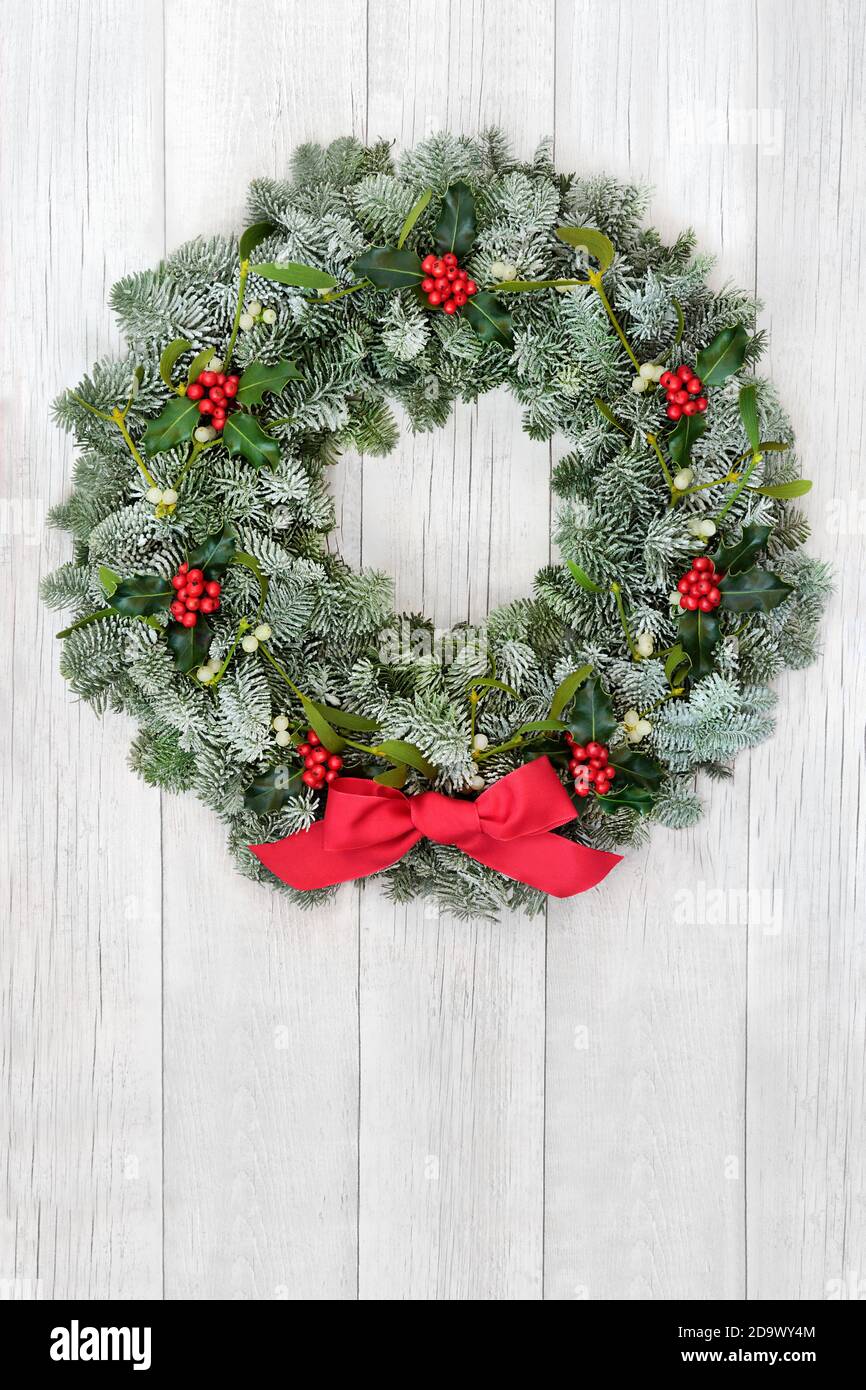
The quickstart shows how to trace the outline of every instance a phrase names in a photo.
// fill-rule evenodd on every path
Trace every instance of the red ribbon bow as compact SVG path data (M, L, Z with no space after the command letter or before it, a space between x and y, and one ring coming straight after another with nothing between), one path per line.
M549 832L575 818L572 800L546 757L525 764L492 785L473 802L429 791L408 797L400 791L365 779L339 778L331 785L324 817L306 830L270 844L250 845L252 851L275 875L298 890L320 888L374 874L396 863L422 838L457 847L472 858L513 879L558 897L567 897L595 886L616 865L622 856L586 847Z

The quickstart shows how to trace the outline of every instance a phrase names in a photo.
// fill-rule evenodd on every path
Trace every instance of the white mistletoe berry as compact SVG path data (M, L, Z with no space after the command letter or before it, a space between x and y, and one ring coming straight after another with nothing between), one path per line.
M151 487L145 495L147 501L157 506L163 499L163 494L161 489L157 487Z
M631 707L623 716L623 724L627 731L632 731L638 724L640 720L640 713L635 709Z
M483 751L489 746L489 740L487 736L481 733L477 733L474 737L473 742L473 747L475 751Z
M642 376L638 375L632 378L631 387L632 394L640 394L646 392L650 384L649 380Z
M247 312L255 318L258 318L262 313L263 307L260 301L254 300L247 305Z
M212 679L214 675L213 669L209 666L202 666L196 671L196 676L199 681L204 684L209 683Z
M265 308L262 314L262 319L266 324L273 325L277 320L277 312L272 308Z
M712 520L706 519L701 524L700 535L704 538L711 538L716 532L716 525Z
M713 536L717 530L714 522L708 518L696 517L692 517L688 523L688 528L691 534L696 537L704 540Z
M216 430L210 426L198 426L194 432L194 438L197 443L206 443L216 437Z
M248 653L253 653L258 649L259 641L254 635L248 634L243 637L241 644L243 650Z
M651 633L646 631L639 634L636 639L636 646L638 651L641 656L646 658L652 656L654 649L654 639Z
M272 721L272 729L277 732L282 732L288 729L289 725L289 719L284 715L277 715Z
M679 608L680 606L681 593L677 590L669 592L668 599L669 603Z
M254 327L255 321L253 315L248 312L246 312L240 315L239 326L243 331L248 331Z
M476 774L469 778L466 785L470 789L479 791L485 788L485 780L480 774Z
M694 471L690 468L685 468L676 473L673 480L675 488L680 491L685 491L694 482Z
M166 506L175 506L178 500L178 494L176 490L172 488L164 490L162 494L162 503Z
M652 362L646 362L641 364L639 371L641 376L651 383L658 383L664 370L663 365Z
M214 356L210 361L208 365L208 370L213 371L218 373L223 370L223 361L218 356Z
M493 279L503 282L516 280L518 276L518 269L516 265L502 261L495 261L490 265L489 272Z
M272 628L266 623L258 625L254 630L253 636L259 641L267 641L272 635Z
M291 744L292 740L291 734L285 730L279 730L275 736L275 742L280 747L285 747Z

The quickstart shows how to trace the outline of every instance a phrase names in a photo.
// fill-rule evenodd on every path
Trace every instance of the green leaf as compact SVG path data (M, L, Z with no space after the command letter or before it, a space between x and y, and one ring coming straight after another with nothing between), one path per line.
M651 758L626 744L622 744L609 752L609 761L617 770L616 785L617 789L623 784L639 786L651 792L657 791L663 780L663 771L660 765Z
M710 653L720 638L719 619L713 613L706 614L698 610L682 613L678 622L680 642L691 662L690 679L696 681L712 673L714 668Z
M121 576L107 566L100 566L98 573L99 581L103 589L107 595L113 594L121 580Z
M738 573L750 566L758 552L765 548L772 530L771 526L749 524L743 528L740 538L730 545L721 545L712 558L716 569L728 575Z
M241 455L257 469L266 465L273 470L279 464L280 450L278 442L270 435L264 431L259 423L252 415L241 412L236 412L228 416L223 432L223 439L231 455Z
M211 347L206 347L197 354L193 359L188 368L187 381L191 383L197 379L201 372L207 368L210 361L217 356L216 348Z
M255 557L245 552L234 552L233 562L242 565L254 574L259 583L260 589L260 597L259 612L263 609L267 596L269 584L268 577L264 574L258 561Z
M585 682L592 672L592 665L584 665L571 673L561 681L554 693L549 712L549 717L555 720L559 718L565 708L574 698L580 686Z
M600 273L604 274L614 260L615 248L609 238L595 228L562 226L556 230L556 237L571 247L586 246L590 256L597 262Z
M345 746L345 741L333 726L329 719L322 711L323 707L319 705L301 692L297 691L299 698L310 726L318 736L323 746L333 753L339 753Z
M689 460L691 449L697 439L701 437L707 428L705 415L700 413L689 416L681 416L675 428L668 437L668 446L671 457L679 469L685 468Z
M254 249L277 230L276 226L267 220L251 225L244 230L239 240L239 257L242 262L248 261Z
M417 288L424 277L420 260L416 253L410 250L397 250L388 247L370 248L354 262L352 270L355 275L366 279L377 289L401 289L409 287Z
M159 372L164 383L169 390L176 391L176 387L172 379L173 367L180 356L191 348L192 344L184 338L178 338L169 343L161 354L159 362Z
M225 524L221 531L210 536L188 554L187 558L190 568L202 569L207 580L221 579L229 564L235 559L237 539L229 524Z
M184 397L174 397L166 405L157 419L148 422L142 441L142 445L146 453L151 456L175 447L189 440L196 425L200 419L197 403Z
M392 768L388 769L375 775L372 780L377 784L389 787L400 788L405 784L407 773L407 768L405 764L400 764Z
M747 490L775 499L786 500L802 496L809 492L812 487L812 481L805 479L799 479L782 484L751 487Z
M257 776L246 790L244 800L244 809L261 816L279 811L293 795L292 783L300 779L301 771L279 766Z
M287 359L283 359L271 366L255 361L244 370L239 383L236 398L239 403L246 407L261 403L265 392L270 392L276 395L280 394L289 380L301 380L302 376L295 363Z
M436 768L431 765L415 745L401 740L388 740L375 746L372 750L378 755L387 758L396 764L406 764L422 772L427 778L432 780L436 775Z
M680 301L674 297L672 303L676 313L677 319L677 328L674 340L674 345L679 345L683 336L685 325L685 320L683 310Z
M625 426L620 422L609 405L601 397L594 397L594 404L601 415L623 433L628 434L629 432Z
M519 726L513 733L518 734L539 732L562 733L569 730L569 723L559 718L550 718L542 720L529 721Z
M337 708L316 701L312 702L319 713L326 717L336 729L344 729L350 732L371 732L378 728L376 721L356 714L349 713Z
M55 634L57 639L63 639L69 636L73 632L91 623L104 620L108 618L113 618L117 616L115 608L108 607L83 617L64 629Z
M766 613L780 604L793 592L793 587L768 571L754 567L744 572L728 576L718 584L722 594L721 607L727 611L742 612L762 611Z
M566 565L577 583L586 590L598 594L606 591L604 586L599 585L592 580L574 561L566 560Z
M645 788L634 784L630 784L601 796L597 796L593 798L595 804L605 813L612 814L621 810L632 810L643 815L648 814L652 810L655 800L652 792Z
M760 435L757 405L757 393L755 384L751 383L742 388L739 395L739 409L745 431L753 450L757 452L760 448Z
M174 590L169 580L155 574L140 574L120 581L112 593L107 596L110 606L127 616L140 616L157 613L167 608L174 598Z
M271 263L255 264L250 267L251 273L290 286L315 289L332 289L340 282L330 274L313 267L294 262L287 262L281 264Z
M398 238L397 249L402 249L415 224L430 202L432 195L432 188L426 188L410 210L403 224Z
M496 342L505 349L513 345L512 321L509 313L498 301L492 293L483 291L469 299L462 312L480 339L486 342Z
M470 691L481 688L488 689L495 689L507 693L513 697L519 699L520 695L515 689L498 679L491 677L482 677L471 681L467 688Z
M462 259L471 251L476 236L475 202L473 193L465 182L459 181L450 185L444 196L439 217L434 232L434 243L440 254L452 252Z
M665 661L665 675L672 689L681 688L687 679L691 661L680 644L676 644L669 652Z
M604 743L617 728L617 724L610 698L598 678L592 678L582 685L576 694L568 721L569 728L579 742L583 744L593 740Z
M719 386L742 367L749 338L748 332L743 325L723 329L709 345L697 354L696 363L696 371L705 386Z
M213 636L213 629L207 619L200 614L196 626L188 629L178 622L171 622L167 630L166 637L176 668L183 673L189 673L203 664L207 657Z
M494 286L496 293L518 293L553 288L585 286L588 281L577 279L549 279L547 280L532 281L520 280L499 282Z

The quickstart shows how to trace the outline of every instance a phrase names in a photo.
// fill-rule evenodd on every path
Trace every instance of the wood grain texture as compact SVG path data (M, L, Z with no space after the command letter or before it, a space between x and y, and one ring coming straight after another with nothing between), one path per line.
M866 1277L864 1197L863 806L864 765L862 395L849 363L861 316L865 16L838 0L816 12L805 0L731 0L722 12L612 0L212 0L206 25L192 0L144 0L132 9L100 0L41 0L3 15L0 210L5 275L0 553L11 655L2 672L2 790L9 828L0 852L9 912L0 924L2 1171L0 1297L494 1300L856 1297ZM72 450L47 417L46 400L118 341L105 302L110 284L196 233L239 228L250 177L284 173L295 144L350 133L407 145L442 127L474 132L493 122L509 129L521 154L553 135L558 166L654 182L651 218L667 236L692 223L702 248L718 253L717 285L730 278L760 293L772 343L768 365L791 412L814 493L804 500L818 550L840 566L822 665L783 678L777 740L740 759L734 782L707 788L708 815L687 835L659 831L600 888L536 921L457 922L424 903L395 909L375 884L341 890L330 909L302 913L233 873L215 819L190 798L158 797L125 767L130 728L74 702L56 672L55 617L39 607L33 581L69 556L67 539L42 527L43 510L66 494ZM388 460L345 457L333 476L341 553L394 574L399 607L425 610L443 628L524 592L550 553L549 448L524 437L515 405L499 392L457 412L436 435L403 436ZM850 398L814 389L816 362L850 380Z

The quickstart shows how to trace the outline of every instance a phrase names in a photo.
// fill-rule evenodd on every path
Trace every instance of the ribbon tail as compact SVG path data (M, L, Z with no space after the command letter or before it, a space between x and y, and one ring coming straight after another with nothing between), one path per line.
M325 847L325 827L322 819L306 829L279 841L248 846L261 863L282 881L299 890L318 889L369 876L396 863L422 837L414 829L380 844L353 849L337 850Z
M590 848L549 832L536 834L524 836L510 841L498 840L483 833L460 840L458 847L475 859L508 877L555 897L566 898L594 887L621 861L622 855Z

